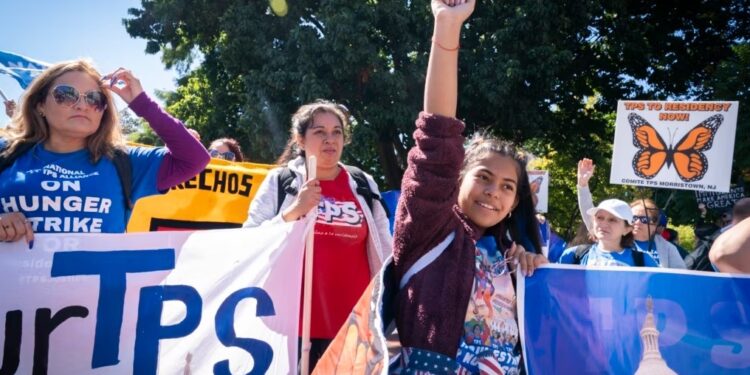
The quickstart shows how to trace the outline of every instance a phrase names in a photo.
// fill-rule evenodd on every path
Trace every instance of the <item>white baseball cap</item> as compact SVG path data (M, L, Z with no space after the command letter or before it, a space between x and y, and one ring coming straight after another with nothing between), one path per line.
M633 222L633 215L630 206L625 202L621 200L617 199L606 199L608 200L601 201L598 206L588 209L586 213L591 216L594 216L599 210L603 210L608 212L617 217L626 221L631 226Z

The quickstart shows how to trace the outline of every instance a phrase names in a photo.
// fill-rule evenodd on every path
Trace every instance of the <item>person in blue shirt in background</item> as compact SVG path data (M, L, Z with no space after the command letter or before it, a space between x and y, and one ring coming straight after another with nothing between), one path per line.
M649 199L638 199L631 202L630 206L632 218L629 222L633 229L634 245L635 249L648 253L656 262L658 266L665 268L676 268L685 269L686 265L675 246L671 244L660 236L656 236L655 228L658 221L660 211L654 202ZM587 212L593 205L593 199L588 184L589 179L593 176L596 167L591 160L584 158L579 161L577 173L577 190L580 210L582 218L589 230L593 233L593 224Z
M650 267L659 267L650 255L637 251L633 245L633 215L629 206L626 202L616 199L603 200L597 207L590 208L585 212L592 218L593 234L597 240L596 244L586 245L585 252L578 251L579 247L569 248L563 253L558 262L564 264L580 264L586 266L633 266L637 264L636 257L641 257L643 266Z

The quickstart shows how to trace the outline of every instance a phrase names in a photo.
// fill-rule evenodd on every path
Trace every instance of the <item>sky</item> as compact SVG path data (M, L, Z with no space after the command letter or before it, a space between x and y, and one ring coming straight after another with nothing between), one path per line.
M166 69L160 59L161 55L149 55L145 53L146 40L132 38L126 31L121 19L128 17L127 8L140 8L140 0L72 0L68 1L50 0L10 0L2 2L0 16L0 50L18 54L48 63L79 58L90 58L101 74L107 74L120 67L129 68L140 81L145 91L152 95L157 90L174 90L177 73ZM0 88L9 99L15 99L17 103L22 94L22 90L18 83L8 75L0 74ZM0 126L4 126L10 121L4 112L4 106L0 105ZM127 106L119 99L117 103L119 111Z

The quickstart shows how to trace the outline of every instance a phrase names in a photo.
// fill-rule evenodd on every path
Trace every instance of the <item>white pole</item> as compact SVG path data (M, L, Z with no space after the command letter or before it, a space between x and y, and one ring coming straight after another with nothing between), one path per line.
M8 99L2 90L0 88L0 97L1 95L4 101L8 101Z
M311 299L313 276L313 264L314 248L313 248L315 224L318 208L316 205L313 210L313 222L307 235L305 250L304 279L304 286L303 291L304 295L303 306L302 339L301 375L309 375L309 359L311 347L310 334ZM316 178L316 159L314 155L307 157L307 172L308 181Z

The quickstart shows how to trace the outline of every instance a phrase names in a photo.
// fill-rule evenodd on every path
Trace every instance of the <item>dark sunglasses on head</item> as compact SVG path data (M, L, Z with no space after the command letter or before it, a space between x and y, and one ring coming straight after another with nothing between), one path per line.
M97 111L104 111L107 107L107 100L105 96L101 91L95 90L89 91L81 95L76 88L68 85L57 85L51 92L54 99L57 104L72 107L78 103L81 98L83 98L85 103Z
M633 217L633 221L635 222L639 222L643 224L647 224L649 223L654 224L657 222L658 218L653 218L648 216L644 216L634 215Z
M209 149L210 156L213 158L218 158L231 161L235 160L235 154L231 151L223 152L219 152L219 151L215 149L211 149L210 151Z

